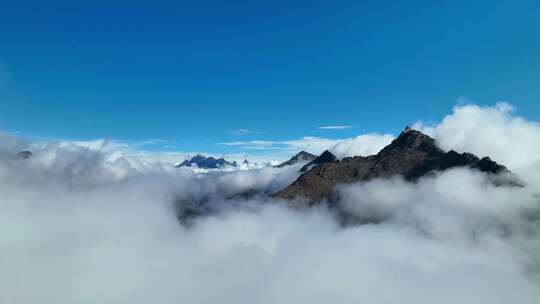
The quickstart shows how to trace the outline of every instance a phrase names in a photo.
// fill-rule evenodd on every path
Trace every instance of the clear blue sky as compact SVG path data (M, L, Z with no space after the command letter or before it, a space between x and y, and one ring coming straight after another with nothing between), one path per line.
M199 1L0 1L0 129L41 137L79 139L106 137L122 140L174 139L178 149L223 153L232 149L215 143L227 141L257 139L276 140L294 139L304 136L344 137L371 131L395 133L416 120L437 121L450 112L458 97L465 96L478 103L491 104L499 100L507 100L516 106L520 115L540 121L540 1ZM316 130L322 125L352 125L348 130ZM242 128L253 130L259 134L234 135L231 131Z

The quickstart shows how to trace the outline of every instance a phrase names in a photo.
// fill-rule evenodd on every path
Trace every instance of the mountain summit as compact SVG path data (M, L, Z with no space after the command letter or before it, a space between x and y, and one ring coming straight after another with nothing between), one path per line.
M428 155L434 156L444 154L444 151L437 147L434 139L427 135L419 131L406 127L404 131L393 141L389 145L384 148L377 154L380 157L388 156L395 153L401 153L408 150L412 150L425 153Z
M330 150L325 150L321 155L317 157L312 161L301 168L300 172L305 172L314 167L321 164L334 162L337 160L336 156L329 151Z
M325 161L305 167L307 171L300 176L297 180L286 188L274 194L274 196L286 199L291 199L297 197L303 197L311 201L317 201L334 198L334 187L338 184L344 184L359 181L365 181L375 178L386 178L394 176L401 176L410 182L430 173L456 167L468 167L494 176L510 171L503 166L498 164L487 157L481 159L470 153L459 153L453 150L446 152L437 147L434 139L421 132L407 127L399 136L377 154L365 157L359 156L345 158L340 161L331 158L327 150L319 158L323 157ZM507 184L520 185L518 181L508 179L501 182Z

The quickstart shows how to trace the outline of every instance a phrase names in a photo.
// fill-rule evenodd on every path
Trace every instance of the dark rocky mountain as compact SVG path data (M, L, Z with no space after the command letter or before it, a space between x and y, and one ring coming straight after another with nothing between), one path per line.
M202 155L196 155L189 160L185 160L180 164L175 167L191 167L195 165L199 168L206 169L216 169L223 168L229 166L237 166L236 162L229 162L222 158L217 159L213 157L206 157Z
M30 151L21 151L16 154L16 157L22 159L28 159L32 157L33 155L34 154Z
M494 177L501 177L503 173L511 173L507 168L493 161L487 157L481 159L470 153L459 153L455 151L443 152L435 143L434 139L418 131L407 127L393 142L381 150L378 154L365 157L359 156L345 158L340 161L333 159L327 150L320 158L324 155L324 159L304 173L292 184L286 188L274 194L274 196L286 199L302 197L314 202L324 199L332 200L336 198L334 188L338 184L344 184L359 181L365 181L375 178L386 178L398 175L409 181L413 181L425 175L455 167L467 167L487 173ZM505 174L504 179L494 179L494 183L502 183L517 186L522 185L517 177L512 178Z
M301 168L300 172L305 172L314 167L321 164L334 162L337 160L336 156L331 153L330 151L326 150L321 155L317 157L312 161Z
M298 163L307 161L311 161L317 158L317 156L312 154L305 151L301 151L288 160L278 165L274 166L276 168L281 168L286 166L293 165Z

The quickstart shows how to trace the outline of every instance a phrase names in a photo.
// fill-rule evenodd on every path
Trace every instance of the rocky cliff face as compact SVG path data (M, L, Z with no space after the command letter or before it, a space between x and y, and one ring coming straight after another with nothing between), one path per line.
M292 184L286 188L274 194L274 196L286 199L302 197L314 202L324 199L332 200L335 196L334 189L337 184L344 184L359 181L365 181L375 178L386 178L394 176L401 176L407 180L412 181L428 174L456 167L469 167L493 175L498 175L505 172L510 173L505 167L493 161L487 157L481 159L470 153L458 153L454 151L445 152L436 146L434 139L416 130L406 128L392 143L381 150L378 154L365 157L360 156L344 158L340 161L333 159L331 153L327 151L323 154L325 159L318 164L313 162L311 167L305 166L306 171ZM510 179L503 181L498 181L514 185L519 185L518 180Z

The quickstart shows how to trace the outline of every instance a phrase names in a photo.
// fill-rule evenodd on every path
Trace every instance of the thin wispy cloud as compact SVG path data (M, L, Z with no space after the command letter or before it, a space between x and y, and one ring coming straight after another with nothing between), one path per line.
M343 130L352 128L352 126L348 125L330 125L328 126L322 126L318 127L318 129L323 130Z
M238 146L236 147L252 146L261 148L272 147L278 145L279 145L283 142L277 141L273 141L257 140L254 140L250 141L236 141L219 143L219 144L227 146Z
M271 149L294 150L303 149L307 150L316 151L323 150L331 146L336 144L339 140L330 139L318 137L303 137L297 140L290 140L276 141L262 140L240 141L227 142L219 143L222 145L235 147L239 147L245 149Z
M223 145L248 150L272 150L295 151L305 150L309 152L318 154L326 150L330 150L339 157L344 157L358 155L367 155L375 153L387 144L394 138L392 135L372 134L363 134L356 137L349 138L335 139L320 137L314 137L308 136L293 140L274 141L264 140L241 141L225 142L219 144Z
M51 140L46 138L41 140L46 140L59 142L61 146L75 145L97 150L116 151L161 150L168 150L175 149L177 144L176 140L164 139L149 139L137 141L131 141L113 140L107 137L105 138L101 138L90 140L71 140L61 139Z
M242 128L239 129L237 129L230 132L232 135L237 136L254 135L259 134L261 133L253 130Z

